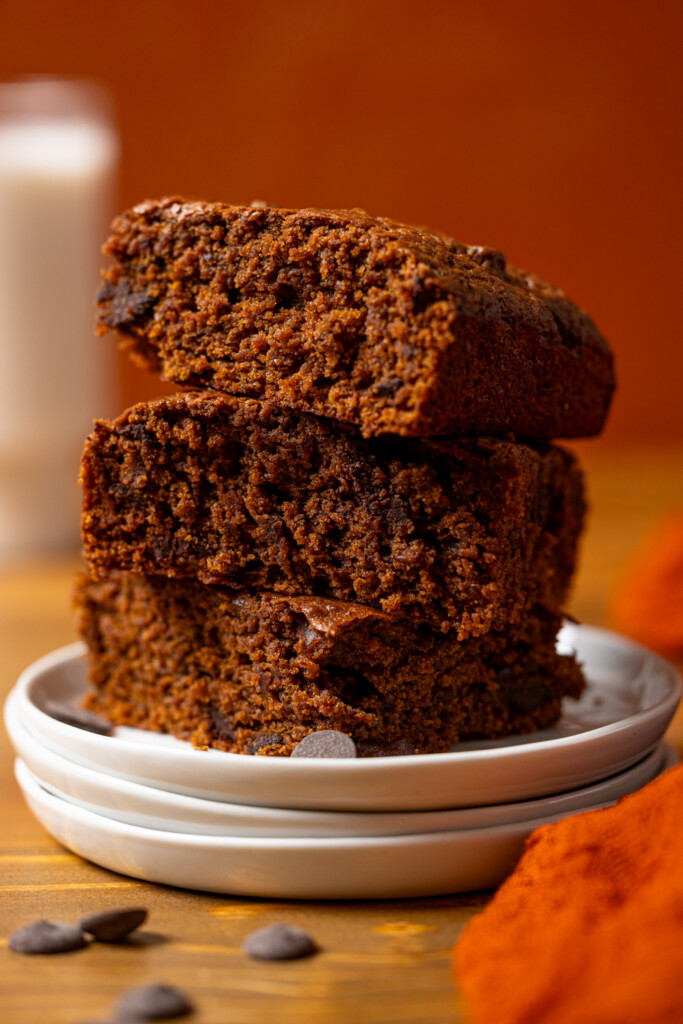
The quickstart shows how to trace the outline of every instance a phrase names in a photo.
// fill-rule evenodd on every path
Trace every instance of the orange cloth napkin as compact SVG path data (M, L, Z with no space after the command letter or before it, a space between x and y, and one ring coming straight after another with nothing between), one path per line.
M535 830L515 871L500 888L487 908L467 925L454 952L454 970L463 995L469 1024L681 1024L683 1020L683 767L679 765L613 807L577 815Z
M655 649L668 654L683 654L683 511L669 516L643 544L626 568L613 596L608 620L614 628Z

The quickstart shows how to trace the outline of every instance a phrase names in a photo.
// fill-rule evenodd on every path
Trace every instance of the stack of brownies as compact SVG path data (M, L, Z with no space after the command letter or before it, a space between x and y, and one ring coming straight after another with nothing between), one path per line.
M531 731L556 721L564 695L579 696L584 681L575 659L556 652L556 637L575 562L584 509L581 472L572 455L548 442L555 437L591 436L601 430L613 390L612 355L590 319L556 289L507 265L501 253L353 211L282 210L258 204L242 207L169 200L141 204L118 219L106 250L113 258L99 296L101 331L115 330L135 360L189 390L131 408L113 422L97 422L83 457L83 534L90 575L81 582L78 599L93 691L88 705L114 723L164 731L194 743L240 753L289 754L310 731L334 729L353 737L359 756L447 750L459 740Z

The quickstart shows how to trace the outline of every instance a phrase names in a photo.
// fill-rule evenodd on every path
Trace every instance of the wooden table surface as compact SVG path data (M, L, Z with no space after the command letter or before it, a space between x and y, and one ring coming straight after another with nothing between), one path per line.
M12 775L12 753L4 731L0 740L0 987L0 1016L10 1024L73 1024L90 1019L111 1019L112 1000L126 987L162 980L184 988L197 1004L195 1019L203 1024L303 1024L314 1021L329 1024L451 1024L465 1019L450 973L451 950L465 922L491 898L488 893L395 902L316 903L265 901L197 893L142 883L101 869L78 858L53 841L26 809ZM581 446L581 457L588 474L592 511L571 610L583 621L604 624L610 589L618 583L618 571L643 534L666 511L683 505L683 451L602 452L598 444ZM56 562L6 567L0 570L0 697L4 698L21 670L38 656L75 639L69 592L78 563L76 557ZM6 949L6 937L17 927L38 917L76 921L87 912L124 905L145 905L151 916L139 939L124 946L95 945L84 951L57 956L22 957ZM278 919L310 930L323 951L305 962L271 963L248 960L239 949L246 933ZM669 736L683 751L683 719L677 715Z

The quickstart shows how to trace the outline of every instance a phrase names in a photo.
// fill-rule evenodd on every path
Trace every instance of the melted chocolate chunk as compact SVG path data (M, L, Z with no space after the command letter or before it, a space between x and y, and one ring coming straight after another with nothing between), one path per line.
M417 754L416 748L410 743L403 741L398 741L388 744L378 744L367 740L362 741L357 744L358 757L364 758L394 756L408 756Z
M247 745L247 754L254 754L259 750L269 746L280 745L282 742L282 737L275 733L271 732L267 732L257 737Z
M208 708L209 713L209 717L214 730L218 737L223 740L230 741L234 739L235 733L231 723L226 716L210 704Z
M110 327L124 332L132 327L146 316L154 304L154 298L144 291L133 291L128 281L124 280L117 286L104 285L98 294L99 303L109 302L108 311L102 321Z
M100 735L110 735L112 731L112 726L106 719L87 710L75 707L65 702L53 700L47 700L43 708L44 712L53 718L66 724Z

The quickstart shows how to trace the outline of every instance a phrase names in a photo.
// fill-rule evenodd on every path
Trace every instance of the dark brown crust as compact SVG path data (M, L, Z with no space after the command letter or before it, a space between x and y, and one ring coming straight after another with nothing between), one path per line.
M170 380L278 402L282 406L358 424L363 434L506 436L538 440L596 435L603 426L614 385L611 353L592 321L559 291L535 277L506 264L501 252L460 244L442 235L371 217L362 211L290 210L192 202L172 198L138 205L118 218L105 251L114 258L99 295L100 332L117 330L134 359Z
M530 600L556 610L564 603L574 566L584 509L581 474L574 459L563 449L488 439L422 441L387 437L364 441L353 427L214 392L189 392L134 406L112 423L98 422L82 457L84 551L94 573L101 578L114 568L222 583L236 588L323 596L362 603L465 638L514 621Z
M82 578L78 593L82 635L88 646L89 675L95 689L87 705L113 722L171 733L195 743L241 753L286 754L311 730L330 727L347 733L367 752L414 749L418 752L446 750L458 739L501 736L545 727L557 720L563 695L579 696L584 682L575 660L555 653L555 636L560 620L542 609L528 609L515 629L496 631L464 642L409 625L368 608L321 599L241 594L191 581L113 572L103 583Z

